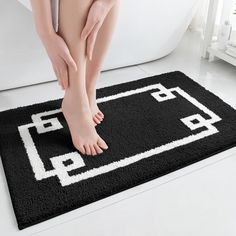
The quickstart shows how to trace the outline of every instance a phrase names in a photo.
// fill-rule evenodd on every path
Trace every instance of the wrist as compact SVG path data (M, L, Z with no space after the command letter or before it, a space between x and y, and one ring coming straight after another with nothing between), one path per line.
M52 29L48 30L50 29L47 30L46 29L42 30L37 30L37 32L40 38L43 42L46 41L50 40L54 35L55 37L56 32Z

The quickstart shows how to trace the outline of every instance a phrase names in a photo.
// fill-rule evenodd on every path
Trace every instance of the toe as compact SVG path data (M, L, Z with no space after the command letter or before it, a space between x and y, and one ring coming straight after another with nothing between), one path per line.
M99 119L95 116L94 115L93 119L96 124L100 124L101 123Z
M108 149L108 146L105 141L101 138L100 137L97 143L99 146L100 147L104 149Z
M102 117L97 114L95 114L95 116L100 122L104 119Z
M100 117L104 118L104 114L100 111L97 113Z
M94 156L97 155L96 149L95 149L93 145L90 145L91 154Z
M85 149L87 155L91 155L91 153L90 146L87 144L84 145Z
M103 150L96 144L95 143L94 147L97 153L99 154L103 153Z
M85 149L83 145L75 145L76 149L78 149L84 156L86 153Z

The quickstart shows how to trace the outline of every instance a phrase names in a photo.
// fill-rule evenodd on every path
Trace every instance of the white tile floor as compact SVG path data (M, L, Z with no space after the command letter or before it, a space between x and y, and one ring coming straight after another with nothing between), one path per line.
M236 230L236 147L170 174L102 200L21 231L18 231L10 199L2 165L0 165L0 235L8 236L23 235L30 235L47 236L52 235L115 236L174 236L211 236L236 236ZM236 68L221 61L211 63L200 58L200 36L195 33L187 32L176 50L170 55L162 59L136 66L103 72L97 86L102 87L133 80L151 75L164 73L169 71L180 70L198 82L236 108ZM34 103L62 97L63 93L55 81L44 84L0 92L0 110L16 107L30 103Z

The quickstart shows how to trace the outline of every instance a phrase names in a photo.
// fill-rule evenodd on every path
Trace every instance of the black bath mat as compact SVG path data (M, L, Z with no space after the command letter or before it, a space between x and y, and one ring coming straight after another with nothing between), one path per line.
M60 109L61 99L5 111L0 113L0 143L2 160L19 228L22 229L127 189L156 178L206 158L212 155L232 147L236 145L236 111L220 99L180 72L173 72L157 76L153 76L122 84L104 88L97 90L98 103L101 109L105 114L105 118L102 124L96 127L99 133L108 143L109 149L99 156L94 157L80 155L73 146L70 138L69 131Z

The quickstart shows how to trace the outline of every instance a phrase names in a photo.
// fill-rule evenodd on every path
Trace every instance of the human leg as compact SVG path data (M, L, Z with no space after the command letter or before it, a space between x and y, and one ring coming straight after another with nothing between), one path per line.
M86 91L86 84L85 80L86 72L86 66L87 60L85 51L86 47L86 42L83 42L80 38L81 32L86 22L86 18L89 8L92 4L92 0L60 0L59 23L58 33L66 42L71 54L77 65L78 70L74 71L68 68L69 80L69 85L65 92L62 104L62 110L69 128L74 146L83 153L89 155L95 155L102 152L102 149L107 149L107 146L104 140L97 134L92 117L92 116Z
M91 111L93 118L94 121L98 124L103 120L104 116L104 115L100 110L97 105L96 100L96 82L100 75L101 67L110 44L115 27L118 17L118 16L120 1L117 1L111 9L105 19L98 33L94 47L92 61L88 60L86 64L86 89L90 106Z

